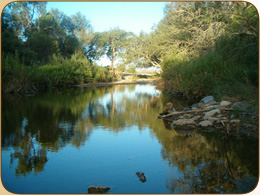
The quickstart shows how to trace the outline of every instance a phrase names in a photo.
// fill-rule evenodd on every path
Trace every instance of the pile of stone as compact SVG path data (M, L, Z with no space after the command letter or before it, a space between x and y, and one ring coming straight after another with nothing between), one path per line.
M240 110L247 109L248 105L246 102L238 102L234 103L227 101L223 100L219 102L215 101L213 96L208 96L204 98L198 103L192 105L190 108L186 108L182 111L177 111L173 108L169 106L172 103L167 103L167 112L165 109L163 113L159 114L158 118L163 119L168 121L168 123L173 123L172 125L174 129L183 130L199 129L216 130L226 130L228 134L229 132L234 130L238 132L240 128L240 119L236 118L232 111L236 110Z

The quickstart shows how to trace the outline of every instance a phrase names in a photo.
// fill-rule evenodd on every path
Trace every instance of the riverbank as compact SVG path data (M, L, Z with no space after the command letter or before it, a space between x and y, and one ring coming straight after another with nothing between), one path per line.
M198 103L194 103L191 107L187 107L182 110L176 111L171 102L167 103L162 113L159 114L158 118L163 120L164 122L170 129L173 128L178 131L181 130L199 130L212 131L223 132L237 136L245 135L252 138L258 139L259 135L258 128L258 111L253 107L251 103L247 101L232 101L222 100L219 102L215 101L214 96L208 96L202 99Z
M157 79L139 79L135 80L123 80L111 82L104 82L92 83L88 83L76 85L73 86L77 87L95 87L106 86L119 85L123 85L140 84L148 84L155 83L159 80Z

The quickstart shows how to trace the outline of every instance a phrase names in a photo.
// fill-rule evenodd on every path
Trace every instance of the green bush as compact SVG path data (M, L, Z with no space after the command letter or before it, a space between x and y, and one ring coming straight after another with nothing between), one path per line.
M34 76L35 80L39 85L43 85L59 87L63 87L72 85L77 84L87 83L91 81L92 75L91 68L90 64L88 60L84 58L77 58L77 57L73 55L71 59L58 59L57 57L53 57L53 61L46 65L40 66L37 70L36 74Z
M95 82L107 82L112 81L112 77L113 78L111 73L109 72L107 68L98 66L96 64L92 66L92 68L93 78Z
M25 66L25 65L21 63L18 52L17 51L14 55L12 54L7 54L7 55L3 53L2 58L2 76L1 74L2 80L2 91L6 93L28 93L36 90L36 88L31 81L32 76L34 73L36 68L33 66Z
M41 90L46 89L52 87L64 87L79 84L87 83L95 81L96 82L106 82L112 80L112 76L106 68L95 65L91 65L88 59L80 53L76 53L69 59L54 55L48 64L40 66L26 66L21 62L18 52L14 55L10 54L7 55L3 54L2 59L2 88L4 92L9 93L26 93L31 92L37 89Z

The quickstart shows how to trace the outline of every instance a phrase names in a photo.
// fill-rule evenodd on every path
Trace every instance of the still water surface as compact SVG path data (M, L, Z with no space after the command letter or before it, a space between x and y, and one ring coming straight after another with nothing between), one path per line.
M250 191L255 187L258 175L258 145L257 140L241 139L234 137L226 137L220 133L209 133L196 131L188 132L174 130L161 120L157 119L158 112L162 111L163 105L172 99L158 90L152 85L128 85L120 86L89 88L79 88L56 92L52 92L30 97L16 97L8 96L2 97L2 182L6 189L15 193L87 193L88 186L95 185L102 185L111 187L110 193L228 193L232 192L243 193ZM135 174L139 171L145 174L147 181L142 183ZM185 106L185 102L174 100L175 107ZM244 186L242 189L236 186Z

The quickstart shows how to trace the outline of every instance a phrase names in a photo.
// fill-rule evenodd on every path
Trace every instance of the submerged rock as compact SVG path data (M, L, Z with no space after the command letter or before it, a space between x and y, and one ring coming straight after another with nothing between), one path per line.
M144 173L140 172L136 172L136 174L141 182L144 182L142 183L146 182L146 176L145 178Z
M88 189L88 193L105 193L111 189L110 187L97 185L95 186L90 186Z

